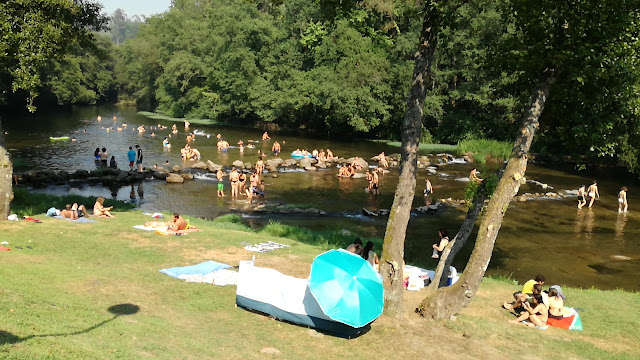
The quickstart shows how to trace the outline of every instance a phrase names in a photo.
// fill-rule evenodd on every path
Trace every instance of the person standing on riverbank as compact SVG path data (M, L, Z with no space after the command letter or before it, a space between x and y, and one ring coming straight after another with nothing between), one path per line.
M142 150L139 145L135 145L135 147L137 151L137 156L136 161L138 168L138 172L143 172L143 164L142 166L143 157Z
M578 209L581 209L585 204L586 206L586 196L587 194L586 189L586 185L582 185L578 190L577 196L578 200Z
M597 185L597 183L594 179L594 182L589 186L588 191L588 195L590 199L589 206L587 207L591 208L596 197L599 198L599 193Z
M130 171L133 171L134 167L134 163L136 160L136 152L134 151L132 146L129 146L129 150L127 154L130 168Z
M625 214L628 210L627 193L627 187L623 186L620 191L618 197L619 207L618 212L620 213L624 212Z

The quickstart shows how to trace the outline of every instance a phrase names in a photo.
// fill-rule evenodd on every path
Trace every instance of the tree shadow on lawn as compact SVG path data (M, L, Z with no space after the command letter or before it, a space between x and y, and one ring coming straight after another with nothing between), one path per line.
M120 304L111 306L107 310L115 316L111 318L103 321L97 324L85 329L73 332L67 333L51 334L31 335L24 337L20 337L6 331L0 330L0 345L20 343L34 338L55 337L61 337L77 335L89 332L112 321L121 316L126 315L132 315L137 313L140 309L139 305L130 304Z

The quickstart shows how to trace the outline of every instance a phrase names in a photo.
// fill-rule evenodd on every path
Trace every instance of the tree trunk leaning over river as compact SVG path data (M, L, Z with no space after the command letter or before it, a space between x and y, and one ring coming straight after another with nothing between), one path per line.
M433 319L445 319L457 313L468 305L478 289L490 261L496 239L505 213L511 201L518 191L520 186L525 180L525 173L527 165L528 153L535 133L539 125L539 118L542 113L553 82L553 71L546 70L535 86L530 97L530 102L526 109L524 122L508 163L503 172L499 175L500 181L486 208L480 224L475 246L462 276L454 285L440 289L427 295L417 310L422 316Z
M431 81L432 74L431 69L433 64L439 26L440 8L445 1L437 3L433 0L425 2L425 12L418 51L415 55L415 62L411 85L408 97L402 131L402 157L400 167L400 175L386 229L380 264L380 273L383 277L384 291L384 310L386 314L398 318L402 317L403 290L404 243L414 197L416 184L416 170L419 143L422 126L424 104L428 85Z
M0 220L6 220L10 211L10 203L13 199L12 182L13 173L10 155L4 146L5 146L4 131L2 125L2 120L0 117Z

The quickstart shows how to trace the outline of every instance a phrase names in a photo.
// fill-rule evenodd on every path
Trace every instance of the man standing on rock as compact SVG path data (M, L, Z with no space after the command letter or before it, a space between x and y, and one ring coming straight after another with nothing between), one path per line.
M142 164L143 158L142 150L139 145L135 145L135 147L137 151L137 156L136 161L138 168L138 172L143 172L143 168Z
M134 167L134 163L136 160L136 153L133 149L132 146L129 146L128 157L130 169L130 171L133 171Z

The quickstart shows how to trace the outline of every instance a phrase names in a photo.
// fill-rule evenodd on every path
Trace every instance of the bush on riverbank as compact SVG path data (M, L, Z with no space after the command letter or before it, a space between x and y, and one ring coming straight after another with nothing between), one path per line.
M24 188L14 187L14 199L11 203L11 213L17 214L19 218L45 213L49 208L54 207L58 209L64 209L65 205L76 203L84 205L90 213L97 197L86 197L78 195L70 195L58 196L39 193L34 193ZM127 211L136 208L136 204L128 203L123 201L107 199L106 203L110 206L114 206L115 211Z
M513 147L513 143L486 139L469 139L460 141L457 146L459 153L463 154L465 153L472 152L475 161L481 163L485 163L490 160L501 162L509 158Z
M442 144L436 144L420 143L419 146L419 150L429 153L454 153L458 152L458 145ZM398 141L381 141L386 143L387 145L400 148L402 144Z

